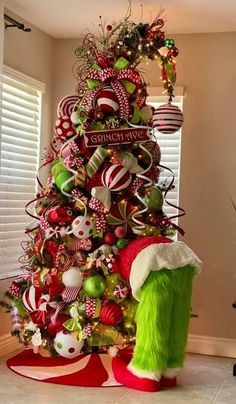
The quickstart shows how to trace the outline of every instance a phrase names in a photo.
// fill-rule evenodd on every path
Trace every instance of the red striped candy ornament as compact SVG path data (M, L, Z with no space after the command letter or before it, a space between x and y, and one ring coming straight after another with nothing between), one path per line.
M109 113L113 113L119 110L119 105L117 97L113 89L109 86L106 86L108 87L104 87L101 91L100 90L96 98L96 102L98 107L103 111Z
M23 303L26 309L30 312L37 310L38 306L39 296L40 298L40 292L33 287L35 286L30 286L30 287L26 289L22 297Z
M103 185L107 187L111 191L115 192L120 191L126 188L131 184L132 178L131 174L127 168L123 166L118 164L114 164L104 170L101 177Z
M153 128L164 134L172 134L179 130L181 127L183 123L183 116L182 111L175 105L170 104L172 103L168 103L162 105L155 110L153 116Z

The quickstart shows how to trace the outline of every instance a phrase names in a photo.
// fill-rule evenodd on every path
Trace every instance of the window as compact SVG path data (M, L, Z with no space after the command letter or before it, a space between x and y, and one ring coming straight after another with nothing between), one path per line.
M173 134L168 134L164 135L156 131L155 134L156 139L161 149L161 165L165 166L169 168L173 171L175 177L174 184L175 188L169 191L167 195L167 201L174 205L178 207L179 201L179 190L180 168L181 142L181 128L179 131ZM156 108L161 105L167 103L167 96L159 95L155 95L160 93L160 88L151 88L149 92L150 95L147 99L147 103L155 107ZM182 111L183 107L183 88L177 88L176 91L177 96L173 99L172 103L178 106ZM167 170L162 170L159 180L159 184L167 183L169 184L173 175ZM177 208L172 207L165 203L164 204L164 211L168 217L176 215L180 213ZM178 223L178 219L174 219L173 221L176 225Z
M25 228L30 221L30 217L25 212L25 204L29 201L34 198L37 191L36 174L39 162L40 131L41 111L41 100L44 89L43 84L10 68L4 67L3 71L1 100L2 108L2 117L0 137L0 279L16 275L19 271L20 265L18 261L19 257L23 254L20 242L27 238L24 233Z

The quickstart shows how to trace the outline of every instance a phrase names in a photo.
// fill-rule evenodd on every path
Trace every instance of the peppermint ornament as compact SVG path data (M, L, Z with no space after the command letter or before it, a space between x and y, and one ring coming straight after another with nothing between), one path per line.
M126 286L121 283L119 284L114 288L113 293L115 297L122 300L123 299L127 297L130 293L130 289Z
M60 138L65 138L73 135L77 133L76 132L70 119L69 116L63 115L64 116L59 116L56 122L55 121L54 130L56 135Z
M76 95L70 95L62 98L58 105L57 110L57 115L60 116L66 116L70 117L73 112L75 104L79 101L79 97Z
M121 165L117 164L113 164L113 165L105 169L102 174L102 181L103 185L107 187L110 191L115 192L121 191L129 186L132 180L132 176L127 168Z
M119 105L117 97L113 89L109 86L106 87L104 87L101 91L100 90L96 97L96 103L99 108L104 112L112 114L113 113L118 111L119 109Z
M164 134L172 134L179 130L181 127L183 123L183 116L182 112L177 106L173 105L170 103L162 105L155 110L153 116L153 128Z

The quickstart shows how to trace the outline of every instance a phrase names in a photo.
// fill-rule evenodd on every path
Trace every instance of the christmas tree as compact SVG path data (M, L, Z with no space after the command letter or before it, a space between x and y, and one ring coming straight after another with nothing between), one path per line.
M163 210L163 200L172 184L164 189L157 185L160 172L161 151L158 145L158 130L169 136L181 127L183 119L181 111L171 104L176 76L175 69L175 57L179 54L173 39L165 38L162 19L157 18L151 23L132 23L129 15L116 25L106 25L100 20L100 37L88 33L76 51L77 61L74 71L78 82L76 95L63 97L58 106L58 117L54 127L55 132L44 166L50 166L50 175L33 202L35 211L30 210L30 202L26 208L35 221L25 230L31 239L23 244L25 253L21 260L25 273L14 281L6 294L10 301L5 306L12 314L13 332L25 346L32 347L36 354L43 349L49 351L51 356L60 356L71 359L81 354L106 353L110 346L133 347L137 338L134 357L128 371L118 355L114 360L117 380L129 386L146 390L158 390L161 374L158 369L177 368L183 361L183 352L180 362L170 364L164 357L166 347L160 330L153 336L143 336L148 322L158 321L155 306L162 303L157 300L159 284L154 269L149 267L155 262L155 271L161 269L172 273L171 285L178 285L177 271L168 270L183 267L181 274L186 273L186 308L183 320L186 330L189 316L191 283L194 270L198 265L197 257L183 243L178 245L184 258L181 263L174 261L170 264L174 242L168 238L174 234L176 226ZM169 102L156 110L146 104L147 86L139 69L142 61L147 58L155 61L162 71L163 83ZM156 364L144 364L139 351L143 351L147 358L148 353L143 340L152 348L159 342L158 352L163 349L161 367L155 369ZM124 380L119 372L124 373L123 364L131 381ZM168 300L174 304L172 287ZM171 327L170 319L164 318L165 326ZM167 280L161 279L162 286L168 289ZM182 339L182 352L186 342L185 334ZM145 381L151 371L155 376ZM161 360L154 355L149 361ZM163 263L156 263L158 256ZM135 367L144 373L135 372ZM161 253L160 245L165 247Z

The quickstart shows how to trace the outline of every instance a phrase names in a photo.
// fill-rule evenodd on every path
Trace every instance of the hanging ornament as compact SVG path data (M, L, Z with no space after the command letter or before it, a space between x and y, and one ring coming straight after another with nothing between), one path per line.
M46 217L48 222L53 224L57 224L58 225L63 226L70 223L74 220L75 216L73 214L72 210L68 207L62 207L59 206L51 208L48 212L47 210Z
M66 138L68 137L76 134L76 132L71 121L69 116L59 116L56 122L55 121L54 130L56 135L60 138Z
M62 281L64 285L68 287L72 287L76 286L77 287L81 287L83 282L83 275L79 270L79 269L75 267L72 267L63 273L62 277Z
M94 153L91 157L86 166L86 170L88 175L90 178L97 172L108 155L108 151L104 148L102 146L98 146Z
M104 237L104 242L109 245L111 245L111 246L115 244L116 240L116 236L113 234L115 233L109 232L105 234Z
M12 331L20 331L23 327L23 319L19 313L19 311L17 307L13 307L10 313L11 315Z
M70 95L62 98L58 105L57 110L57 115L60 116L65 116L70 117L73 111L75 104L79 101L79 97L76 95Z
M118 111L119 109L119 105L117 97L114 91L110 86L105 87L99 91L96 97L96 103L97 105L103 112L113 114L113 113Z
M65 333L61 330L60 332L56 334L56 336L54 340L54 347L57 353L61 356L66 358L71 359L79 355L82 349L84 343L83 340L79 341L78 338L78 333L76 332L69 333Z
M124 231L129 231L133 229L136 225L136 224L133 220L133 215L137 213L138 208L130 202L124 199L121 200L113 203L113 204L110 210L107 220L108 224L112 226L121 226L126 230ZM142 218L141 214L139 217L136 216L140 221Z
M161 151L160 147L157 142L156 142L152 140L145 142L144 146L148 151L151 154L153 163L158 165L160 163L161 157ZM150 158L146 152L144 150L140 149L140 157L143 162L148 164L149 162L150 164Z
M114 295L117 299L122 300L129 296L131 290L128 287L121 283L120 283L114 288L113 293Z
M114 326L118 324L122 321L123 315L122 308L121 310L120 306L113 302L108 302L102 306L100 315L100 319L103 324Z
M93 222L89 216L83 217L85 216L79 216L73 221L72 226L72 231L74 235L75 236L80 239L86 239L90 237L92 235L93 231Z
M115 164L114 164L103 171L102 176L102 182L104 186L105 186L113 192L117 192L121 190L123 190L129 186L132 180L132 177L130 173L127 168L121 165Z
M174 39L170 38L166 38L165 41L165 46L169 49L173 48L175 44L175 43Z
M127 233L127 228L126 230L124 226L119 226L115 228L115 232L114 233L116 237L120 239L120 238L124 238L125 237Z
M173 105L170 103L162 105L156 109L153 115L153 128L164 134L172 134L179 130L181 127L183 123L183 116L182 112L177 106Z
M40 292L32 286L30 286L30 287L26 289L24 293L22 298L24 306L30 312L37 310L37 307L40 296Z
M151 187L146 190L146 195L144 198L145 203L148 208L148 210L150 210L154 212L157 212L162 210L163 202L163 195L159 188L155 187Z
M98 297L102 296L105 291L106 287L105 279L100 275L98 274L96 275L90 276L87 278L85 280L83 284L83 288L88 297Z

